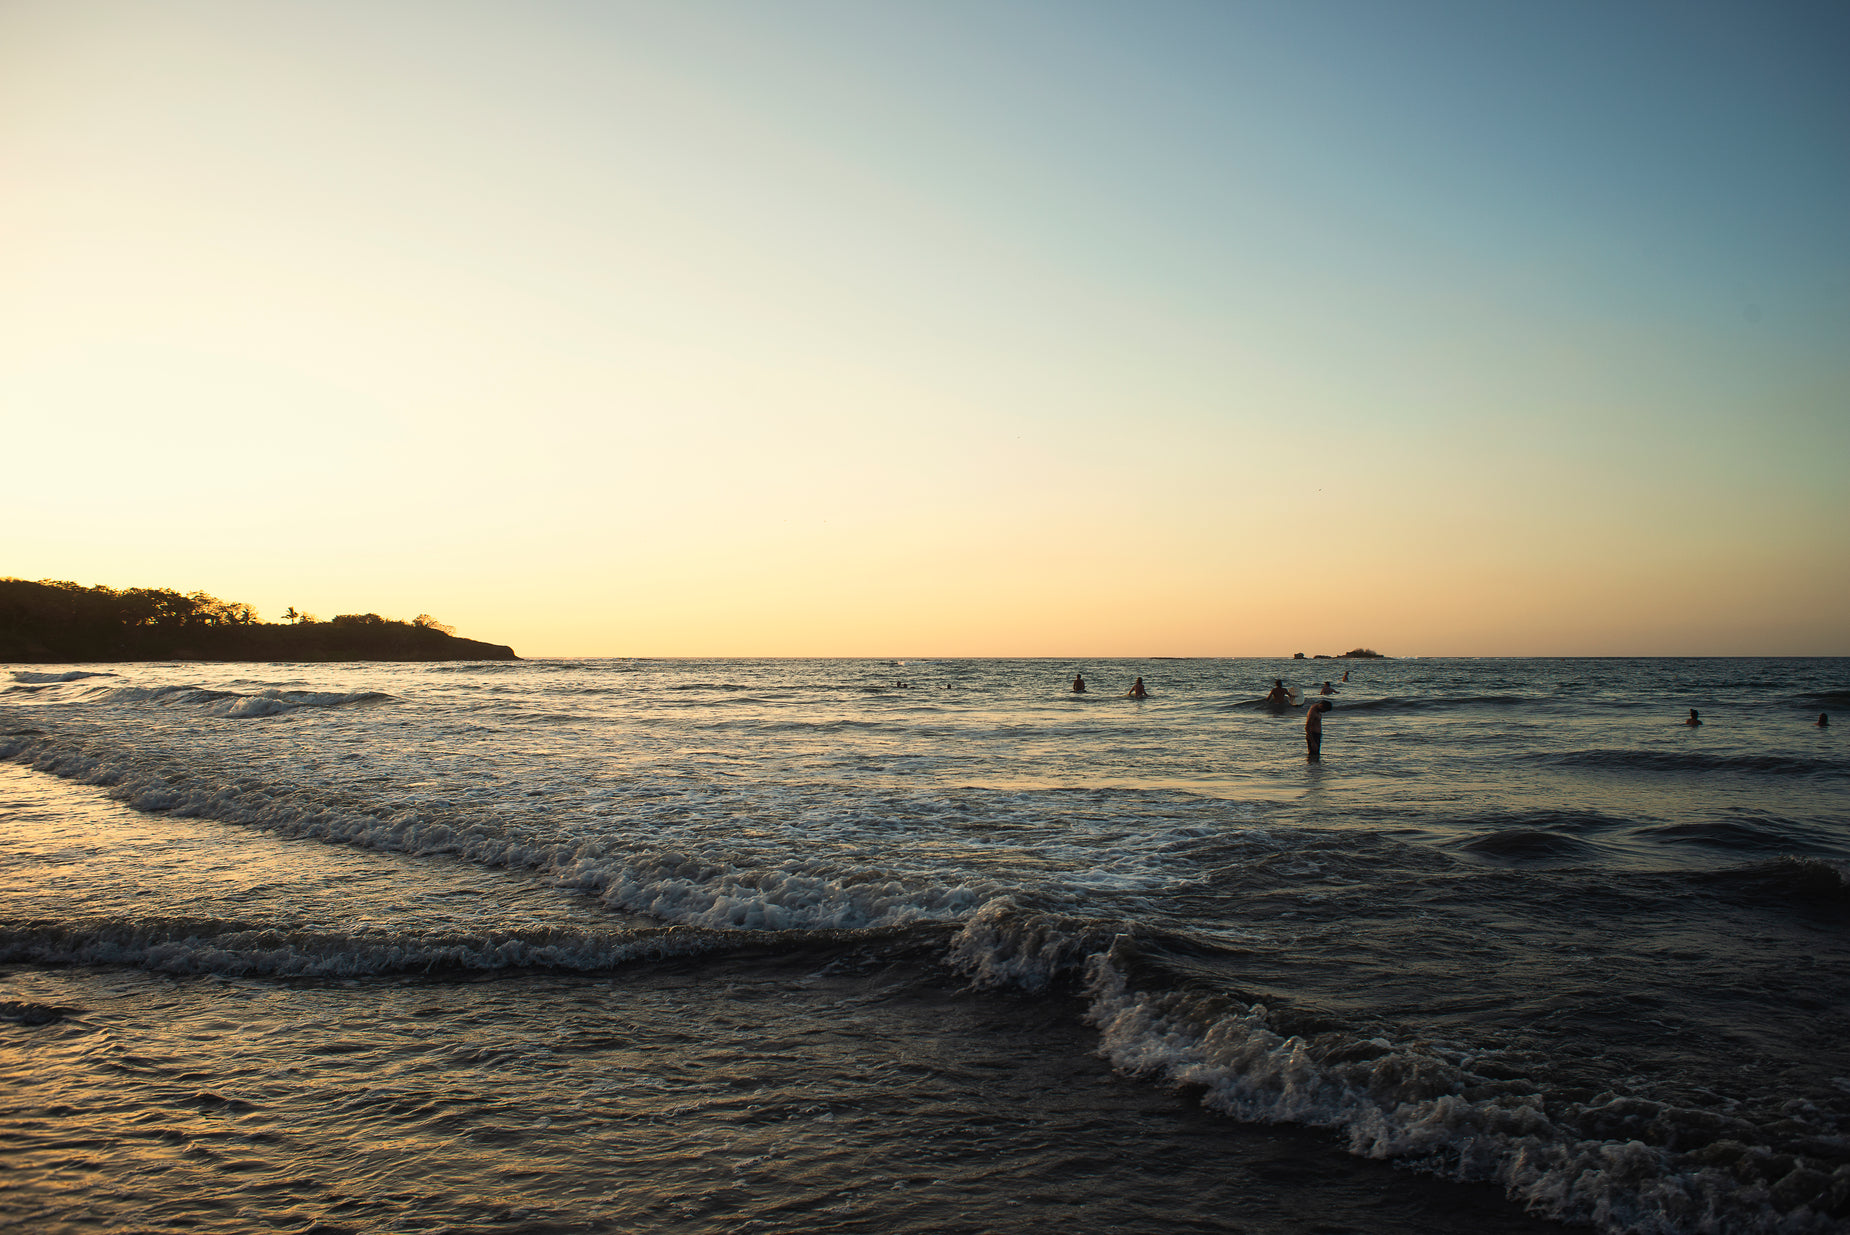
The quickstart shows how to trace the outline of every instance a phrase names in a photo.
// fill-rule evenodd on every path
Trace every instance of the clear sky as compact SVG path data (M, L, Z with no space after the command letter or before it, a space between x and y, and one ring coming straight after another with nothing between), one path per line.
M258 608L435 616L527 655L1273 655L1371 646L1393 654L1850 654L1850 10L1840 3L914 3L495 3L3 0L0 13L0 575L205 590Z

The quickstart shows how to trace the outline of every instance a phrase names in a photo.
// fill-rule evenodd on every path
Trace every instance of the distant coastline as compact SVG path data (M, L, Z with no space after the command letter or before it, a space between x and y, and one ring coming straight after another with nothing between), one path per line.
M1313 660L1334 659L1390 659L1386 655L1372 649L1359 647L1335 656L1320 653L1308 658ZM1293 659L1301 660L1306 658L1303 652L1294 653Z
M168 589L89 587L63 581L29 581L0 578L0 662L26 664L158 661L289 662L518 660L511 647L459 637L427 614L406 623L370 613L340 615L326 622L289 610L285 623L260 623L250 605L223 601L202 592L183 594Z

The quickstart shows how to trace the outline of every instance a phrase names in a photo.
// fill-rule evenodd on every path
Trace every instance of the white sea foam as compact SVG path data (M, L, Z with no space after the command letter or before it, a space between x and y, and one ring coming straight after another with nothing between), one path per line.
M1542 1095L1510 1092L1476 1100L1464 1095L1468 1079L1454 1063L1424 1051L1378 1039L1331 1049L1273 1031L1260 1004L1214 1014L1194 996L1133 990L1118 959L1107 949L1088 959L1089 1020L1099 1028L1101 1054L1123 1070L1201 1089L1203 1107L1251 1122L1287 1122L1342 1131L1353 1154L1400 1160L1453 1179L1496 1181L1534 1212L1616 1233L1659 1235L1715 1231L1821 1235L1839 1230L1834 1220L1803 1202L1850 1186L1850 1166L1831 1176L1798 1165L1769 1186L1638 1141L1588 1139L1548 1116Z

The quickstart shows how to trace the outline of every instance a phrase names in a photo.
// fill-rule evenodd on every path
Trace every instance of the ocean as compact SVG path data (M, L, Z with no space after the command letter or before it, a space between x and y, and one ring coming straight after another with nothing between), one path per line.
M344 665L155 664L0 667L0 1227L33 1231L750 1232L1833 1232L1850 1216L1850 659L686 660ZM1306 761L1301 705L1273 715L1258 700L1278 677L1309 692L1333 680L1320 764Z

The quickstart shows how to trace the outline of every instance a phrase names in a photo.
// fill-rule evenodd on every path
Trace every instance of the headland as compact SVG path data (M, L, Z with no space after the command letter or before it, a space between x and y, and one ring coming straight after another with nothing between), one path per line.
M427 614L406 622L369 613L340 615L327 622L290 610L284 623L260 623L251 605L220 600L202 592L183 594L164 588L116 589L57 581L33 582L0 578L0 663L72 663L183 660L241 662L445 661L518 659L511 647L459 637Z

